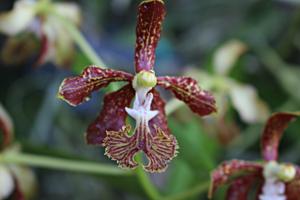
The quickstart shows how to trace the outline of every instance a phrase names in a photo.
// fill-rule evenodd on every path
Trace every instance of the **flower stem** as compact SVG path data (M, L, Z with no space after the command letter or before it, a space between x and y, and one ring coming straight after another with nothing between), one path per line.
M176 194L176 195L163 198L161 199L164 200L184 200L190 198L188 197L192 197L198 194L200 194L208 190L210 184L209 180L208 182L203 182L199 184L193 188L182 193Z
M70 35L78 46L92 63L102 68L106 68L105 64L104 63L97 53L94 50L82 34L76 26L68 20L56 13L53 13L60 21L68 31Z
M174 112L183 105L185 104L183 102L178 100L174 98L172 99L166 104L166 109L165 107L166 111L166 114L169 115L173 113Z
M72 23L69 23L64 20L62 20L62 22L65 26L68 31L82 51L83 51L90 61L94 62L92 63L102 68L106 68L104 63L96 53L91 47L88 43L87 41L78 30Z
M3 152L0 156L0 163L13 164L20 164L29 165L35 167L45 168L50 169L70 171L77 172L95 174L99 174L117 176L127 176L132 174L127 171L121 169L107 164L100 164L93 162L74 160L63 159L44 156L33 155L24 153L12 152Z
M142 166L142 154L138 154L136 157L136 159L139 164L138 168L136 170L136 174L139 181L144 189L145 193L147 194L150 199L155 200L161 199L159 192L157 191L155 186L152 183L149 177L144 170Z

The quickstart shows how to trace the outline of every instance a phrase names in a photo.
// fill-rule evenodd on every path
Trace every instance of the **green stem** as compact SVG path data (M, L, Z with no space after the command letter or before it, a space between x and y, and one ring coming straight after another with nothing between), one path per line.
M104 63L96 53L91 47L88 43L87 41L73 24L68 22L64 20L62 20L62 22L65 26L68 31L82 51L83 51L90 61L94 62L92 63L102 68L106 68Z
M137 177L143 188L145 192L148 196L150 199L155 200L161 199L159 192L157 191L155 186L152 183L152 182L149 177L144 170L142 166L142 154L138 154L136 157L136 159L139 165L137 169L136 168L136 173Z
M70 171L77 172L95 174L99 174L117 176L127 176L132 174L127 171L121 169L107 164L100 164L93 162L83 161L69 160L65 159L48 157L44 156L32 155L24 153L10 152L5 152L0 155L0 163L15 164L20 164L29 165L35 167L45 168L50 169Z
M91 62L96 65L102 68L106 68L105 64L104 63L94 50L75 25L68 20L61 16L56 13L53 13L54 16L56 16L68 31L70 35L78 46L84 53Z
M176 111L178 109L183 105L185 104L181 101L178 100L174 98L173 99L169 101L166 105L166 114L169 115Z
M161 199L164 200L184 200L190 198L188 197L192 197L198 194L200 194L208 190L209 186L210 186L210 182L206 182L202 183L198 185L193 188L182 193L176 194L176 195L163 198Z

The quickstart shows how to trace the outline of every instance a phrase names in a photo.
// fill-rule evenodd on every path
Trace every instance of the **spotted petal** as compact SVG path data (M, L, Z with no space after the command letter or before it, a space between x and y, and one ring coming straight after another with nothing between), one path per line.
M211 186L209 192L209 198L211 198L216 189L221 185L229 183L232 179L233 178L237 176L241 176L247 174L258 174L258 176L262 176L262 166L259 164L251 162L236 160L231 160L233 161L228 161L221 164L217 169L212 172L211 177Z
M155 61L155 50L160 37L161 32L162 22L165 16L165 9L164 4L162 0L145 0L139 5L138 14L138 18L136 30L136 35L135 58L135 67L137 72L144 70L148 71L152 69Z
M93 91L99 90L101 88L106 87L110 83L116 81L131 81L132 75L128 73L122 71L118 71L109 69L104 69L94 66L89 66L83 71L81 75L69 78L64 79L59 89L58 96L67 102L71 105L75 106L87 100L90 95Z
M102 110L96 120L91 124L89 126L87 130L86 139L88 144L99 145L103 144L103 140L106 136L106 131L119 131L124 125L125 127L125 122L127 114L124 108L129 106L134 96L134 91L131 85L127 85L115 92L107 94L104 98L104 102Z
M167 76L163 77L158 77L158 85L159 85L167 89L172 91L175 96L180 100L184 101L190 108L192 111L200 115L200 116L204 116L216 111L215 99L214 98L210 93L206 91L201 89L198 85L197 81L189 77L172 77Z
M261 139L262 153L263 158L267 161L277 160L278 158L278 146L284 130L288 127L288 123L290 122L298 116L300 116L300 112L296 112L292 113L276 113L271 116L268 121L264 129L263 134Z
M251 191L251 188L256 181L258 177L254 174L250 174L236 179L231 183L228 190L227 189L227 194L226 199L229 200L247 200L249 196L249 192Z
M10 117L0 103L0 133L4 134L3 135L1 147L5 147L5 146L9 145L12 139L13 133L13 128L12 121Z

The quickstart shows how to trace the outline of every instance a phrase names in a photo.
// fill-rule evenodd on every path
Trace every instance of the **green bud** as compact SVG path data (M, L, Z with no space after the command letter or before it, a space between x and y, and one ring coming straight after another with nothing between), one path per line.
M296 174L296 170L294 166L290 164L280 164L279 170L278 173L278 178L283 181L286 182L288 182L294 179Z
M135 75L133 82L133 85L134 89L145 88L151 88L155 87L157 83L157 79L154 72L148 71L142 71Z

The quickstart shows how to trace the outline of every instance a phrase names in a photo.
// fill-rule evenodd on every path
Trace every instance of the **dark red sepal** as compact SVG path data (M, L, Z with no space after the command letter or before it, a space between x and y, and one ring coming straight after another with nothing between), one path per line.
M285 113L281 112L283 113L276 113L271 116L268 120L264 129L263 134L261 138L261 143L262 155L264 160L267 161L277 160L278 158L278 146L284 130L288 127L288 123L290 122L298 116L300 116L300 112L295 112Z
M144 70L148 71L153 69L154 64L155 60L155 51L160 37L162 25L165 15L165 9L164 4L162 0L147 0L142 2L139 6L138 11L138 17L136 31L136 35L135 58L135 64L136 72L140 72L140 71Z
M104 69L94 66L89 66L83 71L81 75L69 78L64 79L59 89L58 97L66 101L71 105L75 106L87 100L91 93L101 88L106 87L109 83L117 81L132 81L132 75L128 73L121 71L114 70L108 69Z
M216 108L215 101L214 97L208 92L204 90L201 89L198 85L197 81L190 77L172 77L166 76L164 77L158 77L158 82L157 84L165 88L166 89L171 90L174 95L180 100L184 101L190 108L192 111L202 116L208 115L217 110Z
M230 160L232 161L227 161L223 163L216 169L212 172L211 177L211 184L209 192L209 198L212 198L212 196L216 189L221 185L226 184L234 178L240 177L245 175L254 174L258 174L256 175L262 177L262 174L263 166L260 164L252 162L237 160Z
M89 126L86 133L86 140L88 144L97 145L102 145L103 140L106 136L106 131L119 131L127 123L125 123L127 115L126 110L125 112L125 107L129 107L135 93L131 85L127 85L115 92L107 94L104 98L103 108L96 120L92 123Z
M249 174L251 175L246 175L233 180L229 187L227 191L226 198L226 200L247 200L249 196L250 190L251 192L252 187L257 180L258 180L258 176L254 174ZM262 181L262 180L263 179L259 180Z

